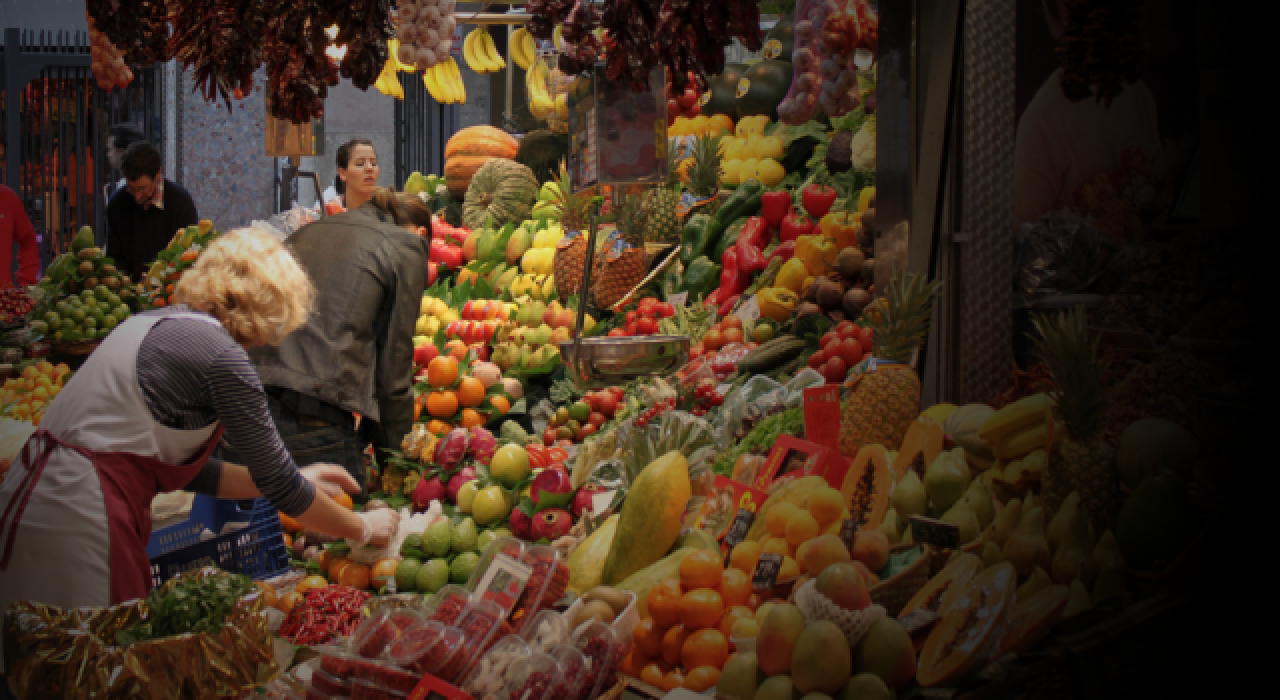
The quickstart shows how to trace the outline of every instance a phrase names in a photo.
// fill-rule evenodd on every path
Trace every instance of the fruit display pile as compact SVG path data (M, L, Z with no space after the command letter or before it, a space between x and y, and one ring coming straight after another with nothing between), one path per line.
M19 376L5 380L0 397L0 404L3 408L3 415L22 421L27 421L39 428L47 408L60 393L72 374L69 366L63 363L55 364L42 360L37 362L31 362L21 368Z
M140 307L141 289L130 284L128 278L117 271L112 259L105 257L100 249L94 246L94 234L90 228L84 226L73 240L70 251L60 256L51 263L38 287L41 301L29 310L29 325L34 333L55 344L101 340Z

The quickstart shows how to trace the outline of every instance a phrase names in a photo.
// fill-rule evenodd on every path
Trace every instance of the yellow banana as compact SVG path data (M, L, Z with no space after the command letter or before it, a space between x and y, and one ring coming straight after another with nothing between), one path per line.
M482 74L487 72L487 65L476 50L476 41L479 37L480 29L478 28L469 33L465 39L463 45L463 56L469 68L474 71Z
M447 59L446 70L451 78L454 89L454 102L460 104L466 102L466 94L465 85L462 79L459 68L455 60L451 56Z
M486 29L483 39L486 52L488 57L495 66L494 71L498 71L505 70L507 66L507 61L498 50L491 34Z
M438 102L443 103L447 101L445 93L439 83L436 69L437 65L423 71L423 81L426 88L433 99Z
M522 27L511 34L509 41L509 50L512 58L522 70L527 70L532 62L530 57L526 50L525 38L528 36L528 30Z
M1007 438L1007 437L1037 424L1042 424L1045 420L1046 408L1052 403L1046 393L1038 393L1015 402L1001 409L989 417L982 425L979 431L980 438L989 446L993 447Z
M459 81L455 80L449 66L443 62L438 65L438 80L444 86L446 94L446 102L450 104L457 104L459 101Z
M1034 426L1008 436L993 448L993 452L998 459L1009 460L1025 456L1036 450L1045 448L1048 435L1048 424L1042 422ZM1061 440L1065 431L1065 426L1055 420L1054 425L1054 445L1056 446Z
M393 66L394 71L414 72L414 66L403 64L399 59L400 40L396 39L389 39L387 43L388 45L389 58L388 60Z
M562 51L562 29L563 25L558 24L554 27L552 40L553 48L557 51Z

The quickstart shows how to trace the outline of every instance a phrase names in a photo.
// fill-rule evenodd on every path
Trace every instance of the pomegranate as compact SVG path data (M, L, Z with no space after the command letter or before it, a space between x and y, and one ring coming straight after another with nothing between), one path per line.
M550 508L562 508L570 503L573 497L573 489L570 477L565 469L551 467L544 469L535 476L530 491L532 501L538 506L539 510Z
M573 525L573 519L569 512L561 508L554 508L538 512L532 519L532 530L531 534L533 540L545 539L553 541L567 534Z
M509 520L512 532L517 538L524 540L532 540L532 518L528 515L520 508L516 508L511 512Z
M476 475L475 471L471 466L460 468L449 480L447 486L447 494L450 502L456 503L458 492L465 483L476 479Z

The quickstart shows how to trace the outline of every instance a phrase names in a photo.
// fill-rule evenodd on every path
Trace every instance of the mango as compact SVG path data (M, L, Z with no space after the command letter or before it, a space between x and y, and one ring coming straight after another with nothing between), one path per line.
M916 674L916 654L910 638L905 629L896 619L885 617L874 623L859 643L853 655L853 668L856 673L870 673L880 678L889 689L899 690L910 684Z
M853 676L841 691L838 700L893 700L894 695L879 677L871 673L860 673Z
M796 698L795 688L792 679L786 675L776 675L765 680L756 691L753 700L792 700Z
M757 655L753 652L742 652L734 655L729 659L722 670L716 689L717 695L741 699L754 698L757 690L764 678L759 669Z
M821 693L832 695L840 691L851 677L852 659L847 642L840 628L828 620L818 620L808 625L797 640L791 661L792 677L797 691L802 694Z
M788 603L776 603L764 619L757 641L757 652L761 669L769 676L790 673L793 655L797 643L806 626L805 618L797 607Z

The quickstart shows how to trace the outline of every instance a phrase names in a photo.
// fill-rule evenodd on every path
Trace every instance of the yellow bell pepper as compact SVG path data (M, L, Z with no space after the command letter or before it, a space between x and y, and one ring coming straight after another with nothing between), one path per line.
M836 241L837 251L857 244L857 234L861 226L856 215L851 215L845 211L830 211L818 222L821 234Z
M833 266L839 251L835 240L820 234L797 237L794 258L802 261L809 274L816 276L824 274Z
M858 212L861 213L866 211L870 206L870 199L875 196L876 188L873 186L862 189L859 194L858 201Z
M785 289L797 295L802 292L805 279L810 276L803 262L794 257L783 264L776 278L776 287Z
M797 305L799 301L797 294L787 289L779 287L772 287L761 290L757 295L757 300L761 316L782 323L789 319L791 312Z

